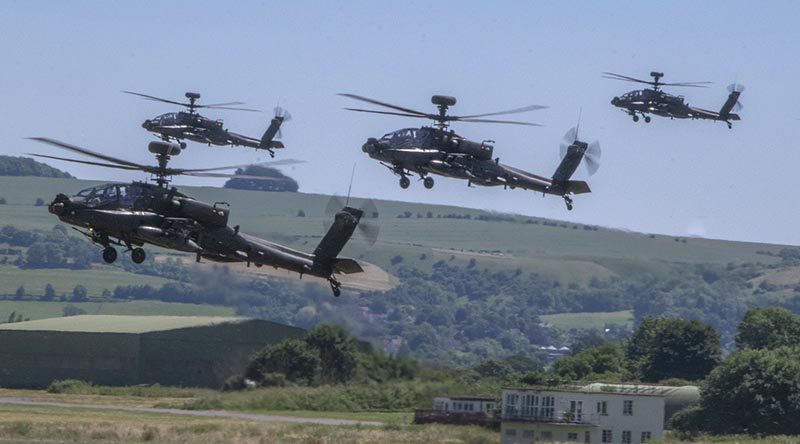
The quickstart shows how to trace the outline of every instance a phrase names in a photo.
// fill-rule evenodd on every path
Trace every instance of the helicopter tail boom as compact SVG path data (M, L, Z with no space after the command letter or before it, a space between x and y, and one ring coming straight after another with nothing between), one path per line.
M737 107L739 97L741 93L741 91L733 89L735 90L731 91L726 101L723 105L719 112L720 117L727 120L740 120L739 115L731 112L735 107ZM742 107L740 105L738 107Z
M285 148L282 142L274 140L284 120L285 119L281 117L277 116L272 118L269 126L263 135L260 141L260 148L266 149Z
M314 252L314 263L321 266L329 266L333 268L340 268L335 266L338 262L343 270L351 270L353 267L336 258L352 236L363 214L361 210L349 207L346 207L336 214L335 219L333 223L317 247Z

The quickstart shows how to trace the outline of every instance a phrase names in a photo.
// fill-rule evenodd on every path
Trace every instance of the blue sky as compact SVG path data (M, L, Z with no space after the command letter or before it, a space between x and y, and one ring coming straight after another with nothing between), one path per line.
M259 136L278 101L295 117L284 129L285 150L278 157L305 159L308 163L287 169L305 192L346 193L352 164L357 163L354 195L476 207L651 232L794 244L800 244L797 172L800 113L797 109L800 41L795 21L800 14L798 2L493 2L475 1L453 2L306 2L60 2L8 1L0 3L0 49L5 58L0 75L2 149L7 154L52 150L22 138L37 135L53 137L141 162L151 161L145 147L154 138L139 127L142 120L173 109L120 93L127 89L179 100L189 89L214 102L240 100L266 113L213 112L234 131ZM466 187L464 182L441 178L431 191L414 182L409 190L400 190L395 177L359 150L366 138L426 122L387 116L355 114L340 109L357 104L335 95L338 91L356 93L423 110L430 109L431 94L449 94L459 98L453 114L474 114L538 103L551 108L519 116L547 126L538 128L477 124L454 124L456 132L474 140L493 139L501 161L548 176L558 164L558 143L582 110L582 138L600 140L603 148L602 168L589 180L594 193L576 197L576 210L567 213L561 200L524 191ZM665 81L713 81L711 88L677 90L693 105L717 110L727 97L726 86L735 80L744 84L742 120L730 131L721 123L656 119L635 124L608 101L636 86L599 77L603 70L644 78L653 69L666 72ZM244 149L211 148L194 144L174 164L196 167L267 160L263 154ZM55 163L82 178L130 180L130 174ZM222 183L181 177L175 184Z

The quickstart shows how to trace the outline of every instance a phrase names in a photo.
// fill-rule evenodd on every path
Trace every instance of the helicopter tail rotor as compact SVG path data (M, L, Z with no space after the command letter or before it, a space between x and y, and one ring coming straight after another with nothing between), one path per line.
M572 128L566 133L560 146L560 156L563 162L570 152L569 148L573 146L577 147L578 149L583 148L582 154L585 166L589 175L594 175L600 167L600 159L602 155L602 151L599 142L595 141L588 144L578 139L578 126Z
M361 235L370 247L377 242L380 231L380 226L373 221L378 218L378 210L375 202L371 199L364 200L355 209L347 202L343 201L341 197L332 194L327 204L325 210L326 219L324 226L326 231L330 230L331 223L330 219L336 216L337 214L350 208L354 209L362 213L357 228Z

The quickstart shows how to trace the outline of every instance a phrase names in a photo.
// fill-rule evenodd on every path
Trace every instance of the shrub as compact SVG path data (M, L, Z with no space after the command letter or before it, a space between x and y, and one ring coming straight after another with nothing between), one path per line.
M50 393L63 394L89 394L93 392L93 386L91 382L82 381L80 380L69 379L65 380L56 380L50 383L46 390Z

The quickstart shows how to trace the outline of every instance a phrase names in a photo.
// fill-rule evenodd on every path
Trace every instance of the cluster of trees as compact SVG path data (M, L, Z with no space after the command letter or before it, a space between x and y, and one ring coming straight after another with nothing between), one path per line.
M270 178L269 180L250 179L240 178L230 178L224 185L225 188L260 191L285 192L297 192L299 188L298 183L292 178L287 176L277 169L258 165L250 165L244 168L240 168L236 170L236 175L241 175L258 176Z
M674 427L686 435L708 432L718 434L744 433L755 434L778 434L795 435L800 434L800 422L796 421L800 414L800 323L800 317L782 308L751 308L740 322L735 340L738 349L726 357L707 377L701 387L701 402L676 414L672 420Z
M13 264L27 268L70 268L83 269L89 267L97 251L92 245L74 236L68 236L66 228L62 225L55 225L51 231L40 231L22 230L10 225L0 227L0 242L14 246L27 248L24 255L20 254Z
M74 178L69 173L59 170L48 165L34 160L30 158L6 156L0 156L0 176L32 176L41 177L64 178Z
M387 355L380 351L375 350L370 343L359 341L344 329L336 325L322 324L309 331L303 339L291 339L266 347L253 356L247 366L244 377L262 386L280 386L290 384L307 386L329 384L342 384L352 382L382 382L414 379L420 372L420 366L414 361ZM230 388L236 388L236 381L228 384Z

